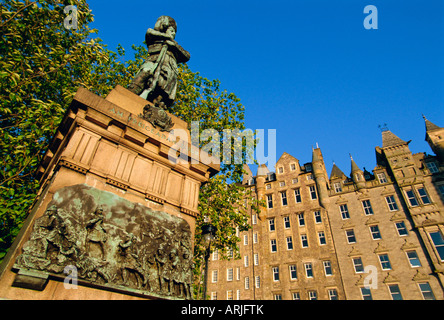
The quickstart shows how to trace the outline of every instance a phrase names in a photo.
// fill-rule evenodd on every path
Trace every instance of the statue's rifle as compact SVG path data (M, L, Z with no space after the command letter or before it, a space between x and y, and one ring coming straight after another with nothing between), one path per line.
M168 43L164 43L158 57L156 61L155 68L153 74L153 80L145 91L144 95L145 100L152 91L153 91L157 84L159 76L160 76L161 67L163 64L168 47Z

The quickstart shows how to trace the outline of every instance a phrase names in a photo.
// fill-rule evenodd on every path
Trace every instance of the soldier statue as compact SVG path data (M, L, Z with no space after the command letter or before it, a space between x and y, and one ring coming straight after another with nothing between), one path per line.
M146 44L148 48L149 57L142 66L129 86L128 89L134 93L149 101L162 106L162 108L169 108L175 99L177 84L177 63L187 62L190 58L190 54L185 50L174 40L177 30L177 25L173 18L166 16L160 16L156 23L154 29L149 28L146 33Z

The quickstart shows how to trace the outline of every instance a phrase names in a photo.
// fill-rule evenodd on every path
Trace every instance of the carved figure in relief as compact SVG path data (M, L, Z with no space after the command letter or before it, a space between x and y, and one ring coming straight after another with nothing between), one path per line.
M107 240L106 230L103 227L103 218L104 220L103 212L103 208L99 207L94 213L94 217L86 223L87 232L86 243L86 249L89 253L91 250L91 243L98 244L101 250L102 260L105 260L105 255L104 244Z

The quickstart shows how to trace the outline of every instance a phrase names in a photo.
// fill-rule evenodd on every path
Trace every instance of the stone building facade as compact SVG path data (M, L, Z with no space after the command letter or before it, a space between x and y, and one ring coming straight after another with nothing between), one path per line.
M328 177L320 148L313 149L312 162L301 165L297 159L285 152L276 164L276 172L270 172L264 164L259 167L255 177L248 168L242 184L254 190L257 198L265 200L267 206L257 215L250 210L250 230L239 234L239 247L241 259L220 260L217 251L210 256L208 284L209 298L219 300L242 299L310 300L379 299L388 300L410 299L414 300L444 299L444 129L425 119L426 139L435 155L423 153L412 154L406 141L402 140L389 130L382 130L382 147L375 147L377 165L371 172L360 169L351 156L351 170L349 178L334 164Z

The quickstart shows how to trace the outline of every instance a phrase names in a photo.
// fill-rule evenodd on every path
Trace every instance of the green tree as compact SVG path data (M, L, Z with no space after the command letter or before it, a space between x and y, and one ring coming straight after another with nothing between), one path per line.
M34 177L34 173L48 145L66 110L79 86L83 86L99 94L104 94L118 83L125 85L136 70L139 63L138 58L127 63L121 62L124 51L120 47L117 54L106 49L98 38L91 38L98 31L89 29L88 24L94 20L86 2L81 0L66 1L44 0L31 1L27 0L5 0L0 3L0 148L1 152L0 171L0 260L3 258L22 225L28 210L35 198L39 185ZM69 30L64 27L64 21L67 15L64 11L65 5L77 5L78 30Z
M125 50L119 45L116 53L108 50L99 38L92 38L98 32L87 26L94 20L86 2L82 0L59 1L55 0L4 0L0 5L0 146L2 155L0 165L0 261L4 256L21 227L39 189L39 182L33 177L47 147L78 87L82 86L99 95L106 96L112 88L119 84L126 87L148 54L144 46L132 46L135 54L133 59L125 61ZM201 214L197 220L195 248L195 267L197 298L201 295L203 247L200 229L206 217L219 229L214 244L224 258L229 248L237 253L236 227L239 231L248 230L248 213L243 204L244 198L249 196L253 209L257 209L257 202L241 187L242 164L222 164L221 173L210 179L209 183L201 188L199 209ZM244 129L244 108L237 97L232 93L220 89L220 82L216 79L211 81L190 70L187 65L180 65L177 98L171 112L187 121L199 121L200 130L212 128L220 132L224 129ZM78 30L68 30L62 25L67 15L62 11L66 5L76 5L78 13ZM247 156L248 150L243 148L243 157Z

